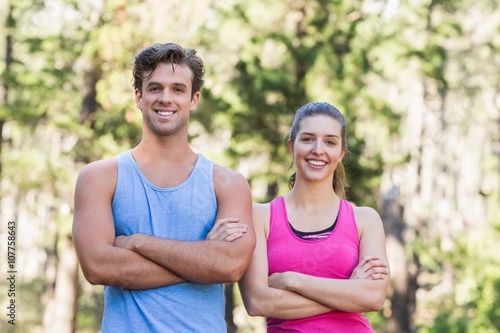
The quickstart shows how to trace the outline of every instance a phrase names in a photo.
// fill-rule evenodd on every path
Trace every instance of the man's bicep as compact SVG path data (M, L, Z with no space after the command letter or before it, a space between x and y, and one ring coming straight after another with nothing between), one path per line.
M75 189L75 197L73 229L73 237L75 241L75 247L81 265L84 272L91 273L95 268L89 267L98 263L98 258L102 256L98 253L108 246L112 246L114 241L114 226L111 208L112 193L114 187L112 183L112 175L108 174L109 166L102 164L88 166L80 174Z
M252 199L249 185L246 179L240 174L234 171L219 167L214 168L214 183L218 207L217 218L234 217L238 218L240 222L250 226L252 222Z
M241 247L245 251L252 252L255 245L255 232L252 220L252 199L249 185L246 179L239 173L229 170L219 170L219 179L221 178L221 174L225 176L222 177L223 182L215 183L216 192L218 207L217 218L234 217L238 218L240 223L247 225L248 229L244 236L234 241L236 247ZM218 178L216 175L216 181Z

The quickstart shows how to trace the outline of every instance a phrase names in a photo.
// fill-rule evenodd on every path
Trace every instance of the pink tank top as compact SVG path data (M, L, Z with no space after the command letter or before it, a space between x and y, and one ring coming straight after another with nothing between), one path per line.
M341 200L339 210L337 224L329 236L318 240L303 240L296 236L290 226L283 197L279 197L270 202L270 223L267 247L269 275L278 272L293 271L314 276L337 279L348 279L359 261L359 238L352 206L345 200ZM295 332L320 333L331 332L354 333L373 332L367 319L360 313L353 313L334 310L324 314L307 318L294 320L285 320L273 318L267 318L268 333ZM336 219L333 215L332 222Z

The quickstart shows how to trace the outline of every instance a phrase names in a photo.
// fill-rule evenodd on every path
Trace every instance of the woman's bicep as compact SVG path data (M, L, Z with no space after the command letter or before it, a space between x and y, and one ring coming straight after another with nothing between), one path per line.
M365 207L360 207L356 212L356 220L358 224L358 228L360 231L360 244L359 255L360 259L366 256L372 255L376 255L380 257L380 259L387 262L387 257L384 231L382 221L378 213L373 209Z
M252 255L251 261L243 277L239 283L243 299L245 303L250 302L250 298L258 295L259 288L268 287L268 268L267 249L265 212L262 207L255 208L254 204L252 215L256 239L256 245Z

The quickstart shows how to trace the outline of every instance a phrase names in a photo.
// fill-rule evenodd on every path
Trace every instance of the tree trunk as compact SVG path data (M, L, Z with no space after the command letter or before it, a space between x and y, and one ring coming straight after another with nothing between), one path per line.
M234 295L233 290L234 284L230 283L224 285L225 303L225 317L227 328L227 333L235 333L237 332L237 328L234 322L233 313L234 307L235 309L234 299Z
M415 296L417 288L417 283L418 261L416 255L412 255L412 258L408 258L404 234L407 227L404 222L403 217L404 209L400 202L400 197L399 188L393 185L391 189L384 194L382 205L382 218L384 222L384 227L386 235L386 246L391 269L391 286L389 295L391 302L391 316L389 320L388 329L388 333L408 333L412 332L412 319L416 306Z
M0 101L0 105L8 105L9 82L8 81L10 76L9 73L11 64L13 60L12 37L12 30L15 26L15 22L13 16L13 8L12 4L9 4L8 14L5 26L7 31L5 39L6 46L5 47L5 67L3 75L2 74L4 80L2 84L3 89L2 94ZM5 122L5 119L0 118L0 182L2 179L3 170L2 159L2 152L4 140L3 135L3 130ZM2 195L0 195L0 208L3 195L3 191L1 191Z
M70 236L66 235L61 242L62 246L60 254L60 259L57 266L57 275L54 296L47 304L44 317L44 332L49 333L57 332L60 333L73 333L75 328L75 322L76 312L78 265L74 249L73 242Z

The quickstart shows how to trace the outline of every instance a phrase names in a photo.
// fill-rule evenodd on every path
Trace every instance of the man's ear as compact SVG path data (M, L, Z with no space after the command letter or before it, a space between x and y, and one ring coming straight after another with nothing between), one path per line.
M193 96L191 100L190 112L192 112L196 110L200 101L201 97L201 96L200 92L196 92Z
M135 95L135 101L137 108L139 108L141 111L142 113L142 94L140 90L136 88L135 89L134 91Z

